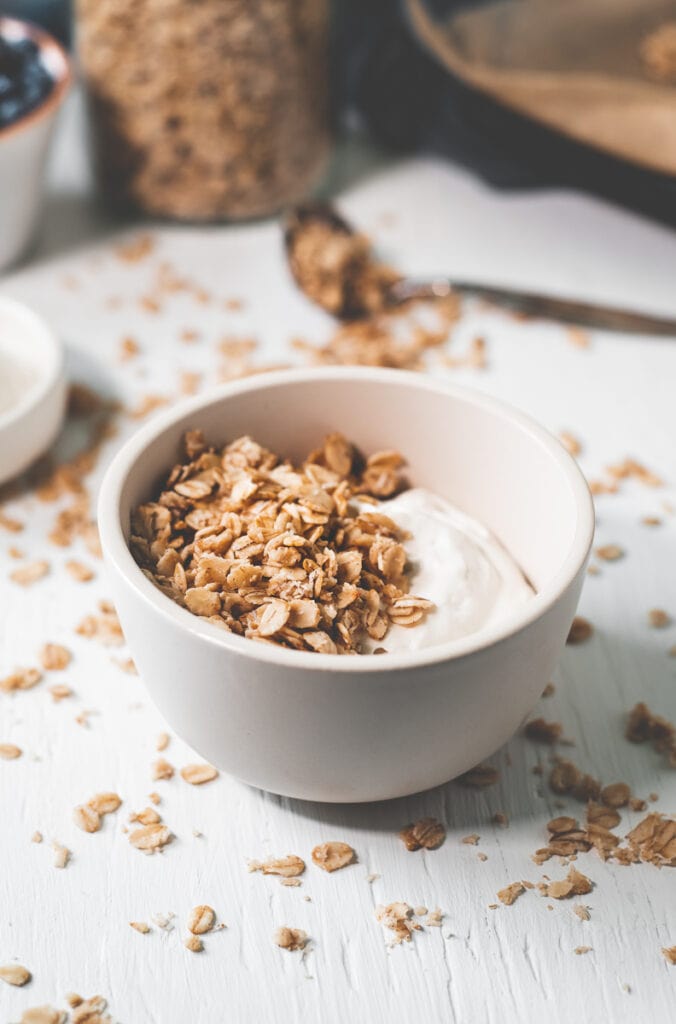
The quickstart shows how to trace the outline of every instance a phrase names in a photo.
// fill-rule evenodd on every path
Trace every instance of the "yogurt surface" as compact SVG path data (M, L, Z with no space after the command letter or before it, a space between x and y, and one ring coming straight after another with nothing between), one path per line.
M392 625L381 644L371 643L370 649L381 645L387 652L416 650L463 638L495 626L532 598L535 594L514 559L486 527L431 491L415 487L377 505L379 510L412 535L405 544L412 568L410 593L433 601L437 607L428 613L424 621L412 627Z

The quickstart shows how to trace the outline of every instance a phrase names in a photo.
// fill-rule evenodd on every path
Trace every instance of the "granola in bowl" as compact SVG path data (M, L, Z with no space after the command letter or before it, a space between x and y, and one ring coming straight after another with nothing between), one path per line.
M407 486L402 474L403 458L395 451L376 452L367 458L340 434L333 433L297 467L244 436L219 449L209 446L200 430L185 434L185 462L173 468L156 500L139 506L132 515L131 549L143 572L169 597L195 614L236 634L298 650L335 654L355 654L383 641L392 625L415 626L433 609L433 602L410 592L411 572L405 545L408 534L378 509L379 499L391 497Z

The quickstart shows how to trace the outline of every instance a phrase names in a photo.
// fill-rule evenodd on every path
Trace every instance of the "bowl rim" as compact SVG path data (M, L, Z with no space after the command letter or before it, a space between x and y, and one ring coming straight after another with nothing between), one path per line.
M176 627L215 646L252 661L272 663L289 669L340 672L368 671L378 673L412 669L457 660L492 647L527 628L556 604L586 564L593 540L595 515L591 492L579 466L557 438L527 414L478 390L410 371L364 367L331 367L276 370L232 381L199 396L182 401L135 432L118 451L105 473L98 500L98 522L104 556L147 604ZM349 656L292 650L272 643L257 643L231 633L186 610L162 593L143 573L133 557L125 539L121 521L120 498L129 474L149 445L183 418L243 393L326 379L362 380L376 384L393 383L461 398L518 424L544 446L564 474L572 491L578 514L572 545L553 579L528 602L494 628L448 642L407 652L392 652L380 657L356 656L358 664Z
M40 335L51 349L53 359L45 374L41 376L35 385L29 386L19 401L0 414L0 433L9 430L25 417L36 411L49 396L56 383L63 378L65 371L65 351L63 343L44 318L26 304L0 293L0 311L5 311L18 320L22 320L34 334Z
M33 125L39 120L54 113L62 102L72 83L73 74L71 61L65 49L58 40L45 30L31 22L9 16L0 16L0 36L4 36L4 30L8 26L20 31L24 37L32 39L38 46L42 53L50 52L56 55L59 63L59 70L55 78L53 88L43 101L30 111L5 127L0 127L0 143L24 129Z

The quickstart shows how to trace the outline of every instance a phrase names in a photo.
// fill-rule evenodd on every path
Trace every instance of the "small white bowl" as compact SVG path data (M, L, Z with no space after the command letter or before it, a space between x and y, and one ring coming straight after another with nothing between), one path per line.
M118 453L104 479L99 501L99 525L113 596L129 646L142 676L170 725L210 762L249 783L288 796L332 802L377 800L401 796L440 784L464 772L501 746L516 730L537 701L561 653L576 608L593 535L594 517L590 491L577 465L555 438L527 417L492 398L418 374L352 367L289 371L245 379L188 402L144 426ZM208 439L220 444L246 433L282 455L300 459L330 431L340 430L367 452L394 447L408 458L410 482L436 491L485 524L501 539L535 586L537 594L492 632L413 652L351 657L293 651L229 634L171 602L141 573L128 549L130 510L149 497L179 456L181 436L189 428L202 428Z
M9 17L0 17L0 36L13 40L30 38L38 45L43 63L55 81L52 90L37 107L8 126L0 128L0 270L5 269L23 256L34 238L42 205L44 168L57 112L68 90L71 80L70 64L64 49L50 35L33 25Z
M59 433L65 413L66 389L63 345L45 322L25 305L0 295L0 484L20 474L49 447Z

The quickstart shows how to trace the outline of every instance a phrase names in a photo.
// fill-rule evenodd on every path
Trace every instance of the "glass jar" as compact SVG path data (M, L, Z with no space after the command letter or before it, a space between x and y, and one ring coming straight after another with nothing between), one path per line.
M305 196L323 169L329 150L328 109L328 0L77 0L77 34L81 66L87 87L94 157L98 178L106 196L119 205L132 205L152 214L192 220L238 219L267 215Z

